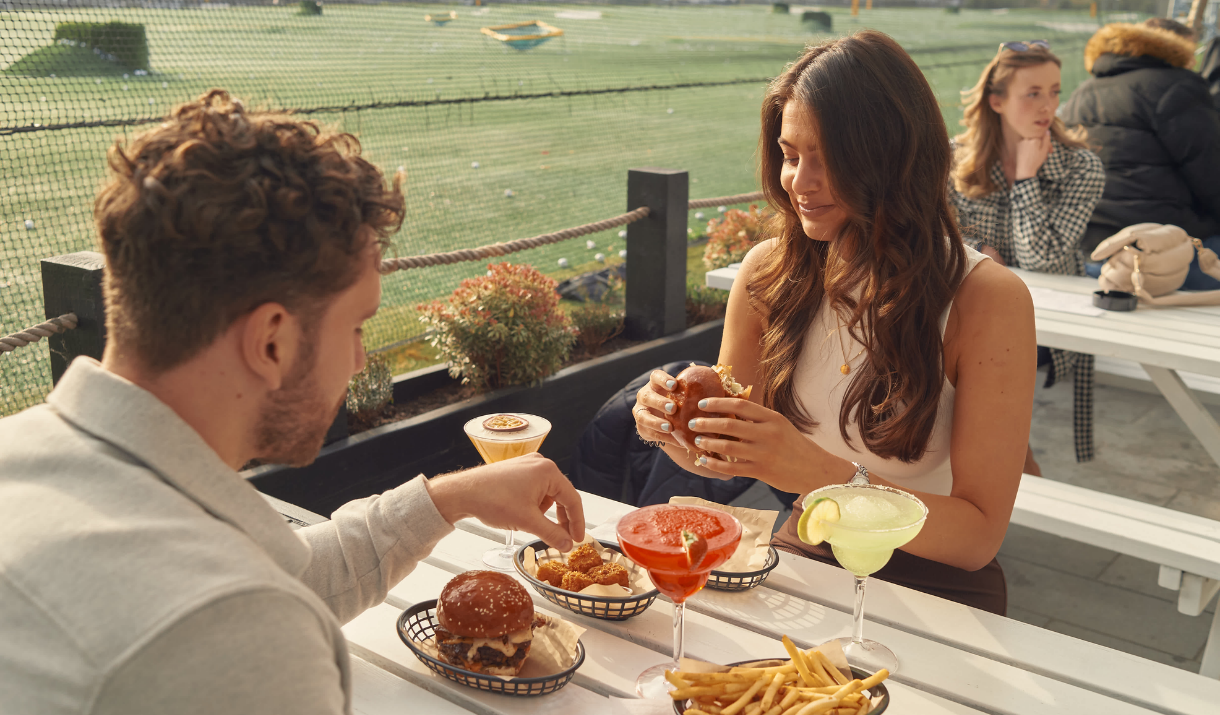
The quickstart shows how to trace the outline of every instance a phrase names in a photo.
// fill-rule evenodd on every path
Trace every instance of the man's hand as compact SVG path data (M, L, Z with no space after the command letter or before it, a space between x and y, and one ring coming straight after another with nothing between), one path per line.
M562 551L569 551L586 534L583 507L579 494L552 461L536 453L452 474L436 477L428 481L428 490L438 511L451 524L463 518L473 517L494 528L519 530L534 534L551 546ZM544 513L553 504L557 506L558 524L545 517Z

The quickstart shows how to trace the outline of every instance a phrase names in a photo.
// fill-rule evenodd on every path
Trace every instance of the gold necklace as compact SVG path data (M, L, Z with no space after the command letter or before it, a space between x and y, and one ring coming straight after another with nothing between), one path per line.
M836 334L838 338L842 356L844 361L840 368L840 372L844 375L848 375L851 371L850 362L860 356L866 348L862 345L861 349L854 356L849 359L842 340L842 330L843 326L840 319L836 315L837 325Z

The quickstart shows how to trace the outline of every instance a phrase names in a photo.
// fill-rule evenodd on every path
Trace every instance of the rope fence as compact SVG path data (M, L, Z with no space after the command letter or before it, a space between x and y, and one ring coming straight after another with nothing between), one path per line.
M388 259L382 260L381 269L383 274L414 268L449 264L500 256L598 232L635 222L648 216L650 212L648 207L640 207L630 212L608 219L530 238L520 239L504 243L498 243L470 249L408 257Z
M721 197L693 200L689 202L688 207L691 210L716 206L746 203L761 200L765 197L762 191Z
M0 337L0 353L6 353L39 341L43 338L77 327L78 322L77 317L74 313L68 313L13 334Z
M416 256L386 259L381 262L381 273L386 274L399 270L442 265L493 258L623 226L646 218L650 213L649 207L641 207L615 217L534 237L487 245L475 248ZM68 313L13 334L0 337L0 354L10 352L55 334L77 327L78 321L75 313ZM762 192L750 193L694 200L688 203L688 210L755 201L763 198Z

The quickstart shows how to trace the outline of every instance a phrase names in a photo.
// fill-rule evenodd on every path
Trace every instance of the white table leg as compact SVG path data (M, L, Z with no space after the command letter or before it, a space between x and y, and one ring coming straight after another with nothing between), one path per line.
M1152 381L1216 463L1220 465L1220 426L1195 395L1184 383L1175 370L1146 364L1142 364Z
M1213 617L1208 639L1203 652L1199 674L1209 678L1220 678L1220 607Z

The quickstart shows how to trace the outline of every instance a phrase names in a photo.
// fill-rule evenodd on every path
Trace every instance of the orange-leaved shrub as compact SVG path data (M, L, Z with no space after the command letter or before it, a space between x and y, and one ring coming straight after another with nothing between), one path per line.
M722 217L709 220L707 228L708 241L703 258L704 265L709 269L722 268L741 261L758 240L761 226L769 215L769 211L765 208L761 210L754 204L750 204L748 211L737 209L729 209Z
M450 363L449 373L466 384L485 389L535 382L557 371L567 358L577 334L567 316L560 310L556 282L530 266L501 263L490 265L487 275L464 280L447 301L438 300L419 306L421 321L434 331L429 341Z

